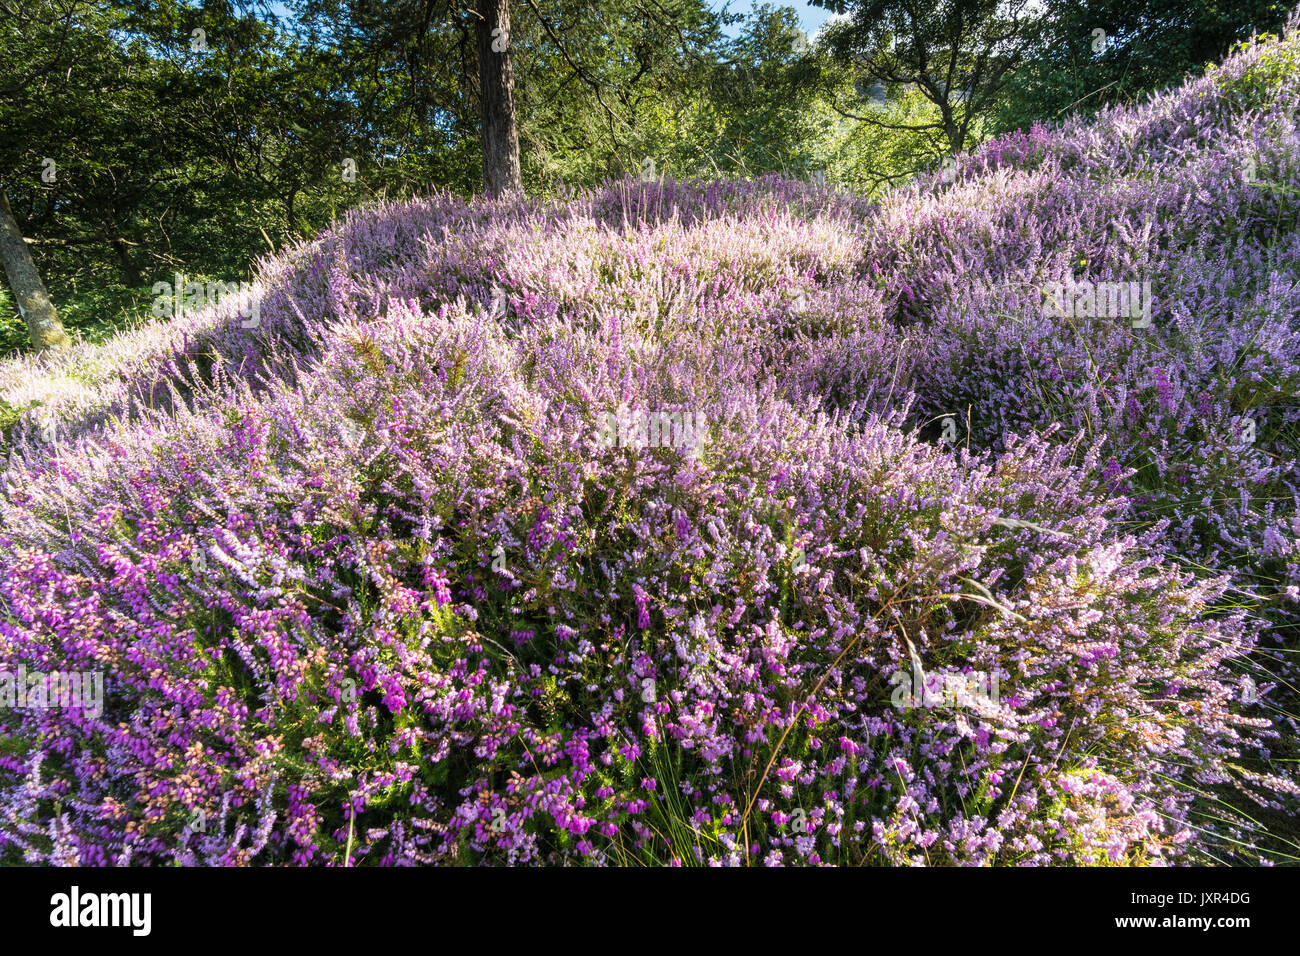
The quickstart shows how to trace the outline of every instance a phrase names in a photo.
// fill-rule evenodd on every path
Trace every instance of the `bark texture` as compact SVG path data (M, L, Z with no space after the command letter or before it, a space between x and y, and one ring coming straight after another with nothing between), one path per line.
M480 92L484 185L488 194L494 197L523 192L521 173L519 139L514 100L514 80L510 49L510 21L509 0L478 0L476 29L480 77Z
M38 350L69 346L71 342L60 321L57 312L36 268L21 231L14 217L3 188L0 188L0 261L20 311L26 322L33 347Z

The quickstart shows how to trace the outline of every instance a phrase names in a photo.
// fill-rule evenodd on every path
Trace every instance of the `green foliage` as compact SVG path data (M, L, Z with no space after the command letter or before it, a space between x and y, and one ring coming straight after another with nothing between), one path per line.
M1300 71L1300 52L1294 44L1265 42L1275 37L1266 35L1256 38L1262 49L1259 56L1242 76L1232 79L1220 76L1218 65L1210 64L1207 68L1207 74L1216 77L1218 83L1232 99L1239 102L1247 109L1262 109L1270 105L1280 94L1285 87L1284 80ZM1251 49L1257 43L1250 41L1244 41L1233 47L1234 51Z
M925 141L932 151L960 152L976 143L980 123L991 114L1031 46L1042 19L1038 7L1025 3L1006 3L1001 0L964 0L929 6L889 0L814 0L815 4L845 16L827 28L826 44L837 60L852 67L857 75L892 87L914 90L935 106L936 114L926 119L893 126L898 133Z
M99 343L121 331L132 328L149 319L153 297L151 291L144 287L133 289L115 285L79 287L74 283L68 286L66 293L57 304L65 329L74 340ZM7 289L0 286L0 355L6 355L27 348L28 333Z
M233 281L250 278L259 256L301 237L310 237L346 210L377 199L408 197L435 186L470 195L481 188L481 148L473 10L426 0L299 0L274 12L261 0L113 0L15 0L0 31L0 180L70 334L92 340L134 321L142 289L179 271ZM917 18L893 0L815 0L840 15L805 49L793 9L760 2L743 18L700 0L514 0L510 34L525 189L550 196L627 174L741 178L777 172L803 179L820 172L828 185L869 193L890 187L995 133L1138 96L1214 59L1253 30L1277 29L1287 4L1256 0L1228 7L1181 0L1057 0L1046 7L967 0L930 8ZM0 352L25 346L25 327L7 296L0 298ZM1252 82L1264 96L1290 64L1264 60ZM1091 49L1097 28L1106 31L1104 50ZM56 165L54 181L41 178L49 159Z
M1178 82L1224 56L1234 44L1256 33L1277 33L1294 5L1270 0L1243 0L1228 5L1202 0L1059 0L1050 4L1025 66L1016 74L999 109L996 130L1027 128L1035 121L1059 119L1073 110L1092 114L1108 104L1131 101Z

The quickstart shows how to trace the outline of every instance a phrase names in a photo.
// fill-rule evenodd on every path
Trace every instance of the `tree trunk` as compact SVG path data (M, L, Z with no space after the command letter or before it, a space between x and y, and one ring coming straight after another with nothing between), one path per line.
M27 324L32 345L37 350L69 346L71 342L58 317L57 312L41 279L10 207L4 190L0 186L0 261L21 313Z
M480 102L481 106L484 185L489 195L496 197L512 193L523 194L518 132L514 101L514 78L509 44L510 36L509 0L478 0L477 41L480 75Z
M127 284L130 288L137 288L145 284L143 275L133 262L130 256L127 243L119 237L111 240L111 244L115 252Z

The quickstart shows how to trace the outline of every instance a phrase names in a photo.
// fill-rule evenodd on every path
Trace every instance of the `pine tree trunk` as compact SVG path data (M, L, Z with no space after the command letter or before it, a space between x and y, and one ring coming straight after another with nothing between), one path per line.
M509 42L510 21L508 0L478 0L477 42L480 72L480 101L481 105L484 185L489 195L496 197L511 193L523 194L518 132L514 101L514 81Z
M28 327L32 345L37 350L69 346L71 342L58 317L57 312L39 275L2 187L0 187L0 261L11 289Z

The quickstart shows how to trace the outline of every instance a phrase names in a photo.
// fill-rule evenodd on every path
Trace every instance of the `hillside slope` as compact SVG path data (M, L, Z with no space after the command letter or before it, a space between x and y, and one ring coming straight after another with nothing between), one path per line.
M0 708L0 860L65 863L562 862L1148 864L1286 858L1296 844L1251 820L1294 818L1297 785L1273 766L1296 738L1282 649L1293 646L1300 584L1300 228L1300 37L1237 53L1212 73L1139 108L1000 140L876 206L793 182L619 184L561 202L467 203L445 196L351 213L327 235L262 265L260 323L247 329L229 306L150 326L100 347L0 364L9 458L0 495L0 661L9 672L103 672L103 707ZM1097 315L1082 283L1124 283L1150 310ZM1069 315L1052 306L1052 283L1069 290Z

